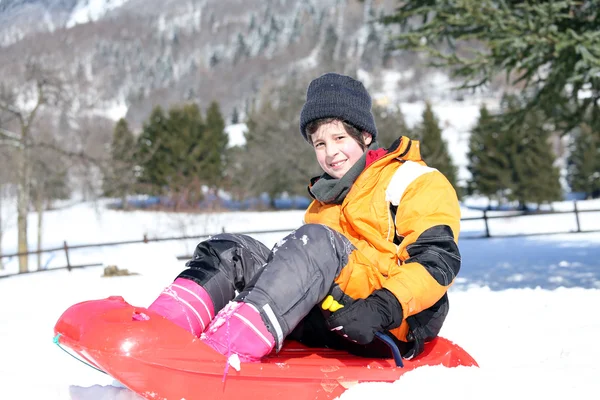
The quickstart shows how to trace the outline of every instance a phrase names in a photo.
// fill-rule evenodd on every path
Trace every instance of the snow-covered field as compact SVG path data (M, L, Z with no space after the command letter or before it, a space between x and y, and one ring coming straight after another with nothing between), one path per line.
M354 386L342 396L343 400L424 396L428 398L461 399L563 399L567 397L595 398L600 391L600 346L596 344L600 333L600 314L593 308L600 303L600 232L541 236L486 239L464 239L460 242L464 263L459 278L451 290L451 312L441 334L461 345L477 359L481 368L462 368L425 367L406 374L394 384L371 383ZM72 271L60 270L0 279L0 400L133 400L138 398L126 390L112 385L112 379L74 360L52 343L54 324L63 311L75 302L121 294L131 304L148 305L185 265L175 257L191 253L196 240L180 242L164 242L73 250L70 254L71 264L93 263L112 264L140 274L126 277L102 278L102 267L91 267ZM231 232L273 229L291 229L301 224L302 211L180 215L164 213L110 211L88 204L80 204L47 213L43 248L61 246L64 239L70 244L139 239L146 233L149 237L175 236L219 232L224 229ZM566 215L489 220L492 233L561 231L575 229L574 215ZM582 229L600 229L600 213L582 214ZM58 253L43 256L42 264L49 268L65 266L64 254ZM481 233L483 226L480 221L464 221L463 238ZM4 253L15 250L8 245L17 241L14 223L4 238ZM255 235L270 247L285 234ZM5 260L5 273L17 271L16 259ZM600 202L579 202L579 208L598 209ZM463 209L463 217L480 215L479 211ZM570 202L555 207L573 207Z

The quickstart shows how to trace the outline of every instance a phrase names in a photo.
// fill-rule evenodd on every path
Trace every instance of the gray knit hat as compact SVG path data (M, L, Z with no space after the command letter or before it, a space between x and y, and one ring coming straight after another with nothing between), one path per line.
M331 73L327 73L312 81L307 90L307 98L300 115L300 131L308 142L306 128L309 123L318 119L332 117L341 119L361 130L372 134L375 141L377 133L374 117L371 111L372 99L362 83L348 76Z

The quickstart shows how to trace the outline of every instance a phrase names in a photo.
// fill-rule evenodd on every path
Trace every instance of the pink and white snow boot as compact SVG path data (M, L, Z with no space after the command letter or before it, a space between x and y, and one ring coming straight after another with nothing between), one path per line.
M183 278L177 278L173 283L163 290L159 296L148 308L195 335L199 336L209 325L214 316L214 306L207 291L201 286L191 280Z
M234 354L243 362L257 362L272 351L275 346L275 340L273 336L268 330L257 309L251 304L231 301L217 315L206 330L201 336L202 341L220 353L228 357Z

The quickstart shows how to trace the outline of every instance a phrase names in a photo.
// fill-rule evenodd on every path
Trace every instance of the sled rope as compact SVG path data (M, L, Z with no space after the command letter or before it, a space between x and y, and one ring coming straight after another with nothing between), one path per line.
M404 367L400 350L393 340L381 332L376 332L375 335L389 347L393 355L394 360L397 367L403 368Z
M83 360L77 357L70 352L68 351L61 345L59 340L62 335L59 333L53 338L53 342L62 350L69 355L75 359L92 368L96 370L105 374L106 374L106 372Z

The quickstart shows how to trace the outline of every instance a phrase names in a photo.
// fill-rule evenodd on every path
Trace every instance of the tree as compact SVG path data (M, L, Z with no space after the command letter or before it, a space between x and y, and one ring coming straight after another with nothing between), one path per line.
M305 100L305 85L290 79L283 87L270 88L267 84L261 96L260 105L250 111L247 121L248 130L245 135L246 141L244 152L237 152L237 158L231 158L227 172L227 178L231 186L244 188L239 192L256 196L267 193L272 201L281 194L286 193L293 195L307 195L307 187L309 178L322 172L315 161L314 150L304 140L299 131L299 112Z
M145 183L153 194L170 194L177 210L184 205L193 206L203 198L203 185L215 190L220 188L224 171L224 153L229 139L225 131L225 123L218 104L213 101L207 111L206 121L203 120L199 107L195 103L171 107L166 117L159 106L154 109L140 136L140 148L138 158L142 167L140 182Z
M467 192L471 194L478 194L501 201L505 199L512 184L512 176L511 163L512 157L511 138L507 131L501 129L500 125L484 105L480 108L478 121L471 132L469 140L469 150L467 156L469 162L468 166L471 176L467 186Z
M549 138L550 132L544 127L546 119L541 112L530 112L524 119L522 124L514 127L518 139L514 164L514 175L515 185L511 197L519 202L520 208L527 208L526 203L541 204L545 202L557 201L562 199L562 191L559 178L560 174L558 169L554 164L556 158L551 149Z
M3 238L4 232L3 201L4 191L4 186L1 182L0 185L0 271L4 270L3 252L2 247Z
M399 106L385 106L374 105L372 110L375 120L378 132L377 140L380 145L387 148L396 140L401 136L410 136L410 130L407 126L403 114Z
M146 193L157 195L163 194L164 189L168 184L168 177L171 172L171 166L168 159L169 150L167 146L169 139L169 133L167 129L167 119L161 106L156 106L152 111L148 120L144 122L142 132L138 138L138 150L135 157L137 163L140 167L141 171L138 181Z
M0 168L0 271L4 269L3 252L2 246L4 233L7 228L5 216L7 214L5 210L6 204L5 200L8 196L8 191L10 187L10 182L11 178L10 174L11 168L7 167L11 164L11 159L10 155L3 146L0 145L0 164L3 168Z
M573 139L570 146L570 153L568 158L567 177L567 181L572 191L585 193L587 198L593 198L600 197L600 131L592 128L589 123L582 123L579 127L573 134Z
M134 186L136 181L135 168L136 161L134 156L137 150L135 137L129 128L127 121L122 117L116 124L113 133L110 150L110 164L103 183L104 194L107 196L121 198L123 209L127 209L127 195L131 194L134 190Z
M457 180L457 169L454 165L448 151L446 143L442 137L442 132L437 119L429 102L427 102L422 115L422 124L415 130L420 143L421 155L424 161L430 166L439 170L449 181L458 193Z
M336 64L337 59L335 58L336 54L336 49L340 40L338 36L334 24L328 24L324 34L324 38L319 53L319 65L331 68Z
M204 169L207 165L207 154L206 149L213 145L206 142L206 124L202 117L200 109L197 104L193 103L178 107L170 108L168 125L170 134L172 138L168 145L170 152L172 174L169 178L169 187L176 195L179 200L175 203L177 208L184 204L188 206L194 206L203 198L202 185L206 184L205 176L209 173Z
M237 65L241 61L246 58L250 55L250 50L242 34L238 33L236 40L235 48L232 61L233 65Z
M166 122L166 128L169 138L159 150L158 156L164 159L167 166L165 191L171 195L176 210L186 206L192 206L202 199L202 170L205 126L198 104L192 103L181 106L174 106L170 108Z
M44 212L51 207L54 200L68 199L71 193L67 183L69 164L67 157L60 155L49 149L38 149L32 156L31 164L30 195L32 204L37 216L37 241L36 245L37 255L37 268L39 271L42 267L41 253L44 224ZM47 137L52 135L48 132L46 132ZM50 141L51 137L45 140Z
M502 135L505 141L501 149L509 155L509 162L511 174L511 182L506 191L509 200L517 201L521 209L526 209L528 203L540 204L561 199L561 189L558 170L554 165L555 157L552 151L549 140L550 132L545 115L540 112L530 111L520 123L512 126L501 125ZM503 97L501 105L501 112L509 114L522 107L521 100L515 96L508 95Z
M240 123L240 118L238 108L234 106L231 117L231 124L236 124Z
M34 146L42 146L34 138L34 126L39 114L44 107L59 106L64 100L63 83L58 73L41 67L36 64L28 64L25 68L25 74L26 87L20 90L16 87L9 88L3 85L0 88L0 113L8 115L10 120L15 123L18 128L16 134L3 129L0 133L2 139L12 142L15 150L17 191L17 220L18 252L23 254L19 256L19 272L28 272L28 256L24 253L28 252L28 233L27 218L30 202L31 159Z
M429 0L403 1L393 14L385 16L382 20L385 24L401 26L402 31L393 38L395 48L423 51L429 55L433 66L450 69L453 76L462 80L461 88L478 88L487 85L499 74L505 74L509 84L522 86L525 100L521 108L510 114L505 114L506 122L511 125L525 118L530 112L543 111L561 132L567 132L599 106L600 92L600 20L597 16L600 0L533 1L529 2L494 0L451 0L439 2Z
M225 130L225 122L218 103L214 101L210 103L206 113L206 117L205 128L202 141L199 143L203 149L200 154L201 166L201 171L200 175L210 188L217 189L222 181L224 175L225 161L224 154L228 144L228 136Z

